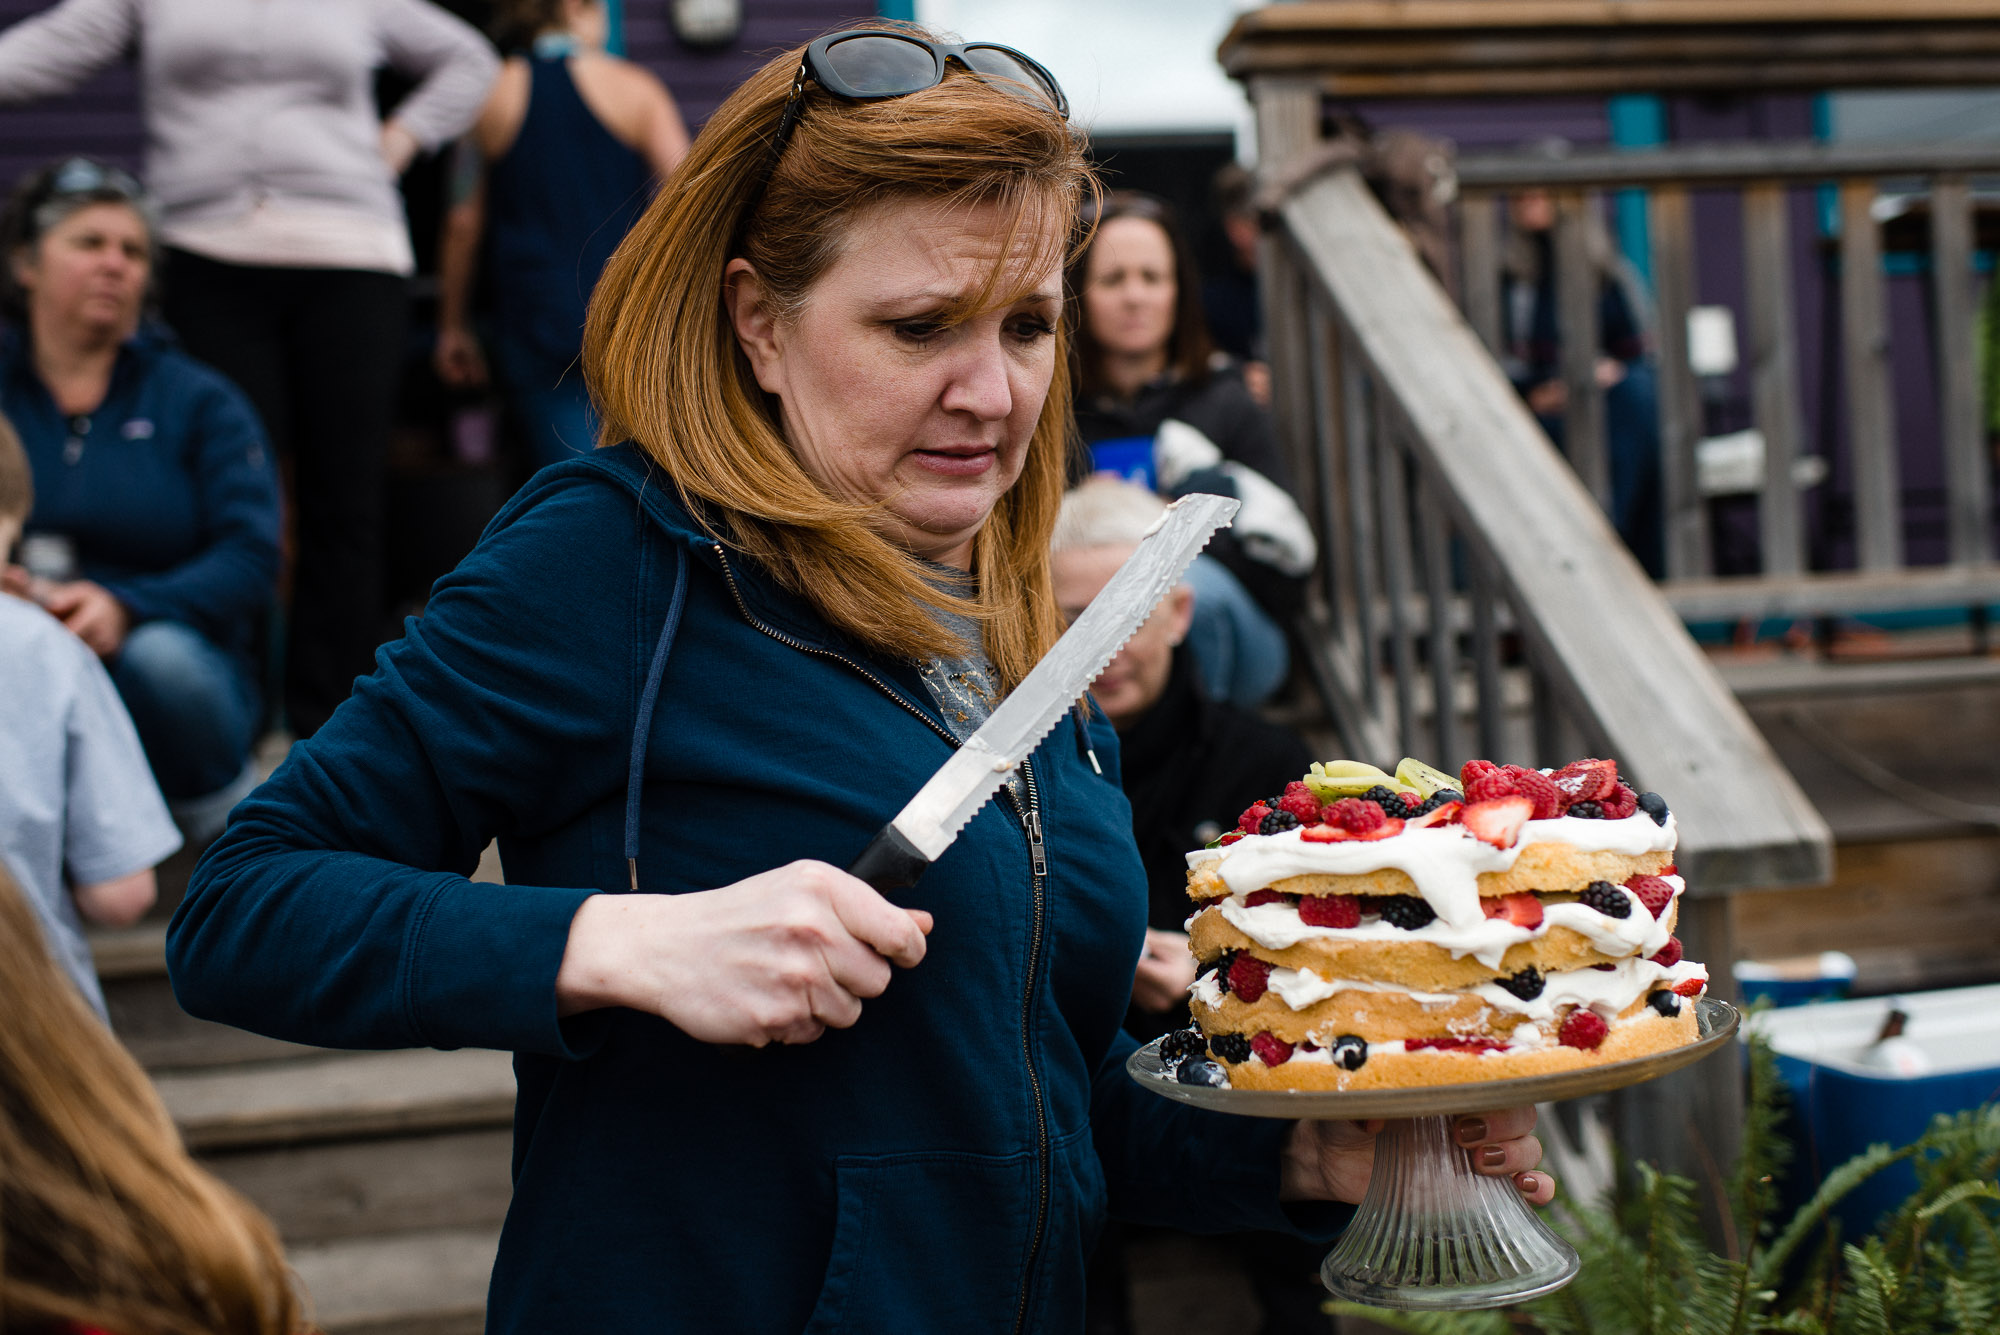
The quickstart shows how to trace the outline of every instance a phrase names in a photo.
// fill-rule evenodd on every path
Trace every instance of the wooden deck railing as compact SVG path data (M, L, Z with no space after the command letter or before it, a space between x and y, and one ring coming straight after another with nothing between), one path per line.
M2000 599L2000 562L1995 561L1990 471L1974 357L1977 292L1971 176L2000 174L2000 149L1983 145L1853 147L1767 142L1679 146L1639 152L1581 151L1565 155L1481 155L1459 159L1462 287L1467 318L1489 348L1499 349L1501 207L1508 192L1546 188L1556 201L1555 290L1586 296L1563 304L1562 346L1586 352L1566 361L1565 451L1586 485L1602 500L1608 481L1602 391L1592 374L1598 276L1580 235L1602 211L1604 190L1644 188L1655 299L1668 600L1688 620L1827 616L1922 607L1980 607ZM1761 571L1753 576L1714 578L1707 501L1697 486L1696 455L1704 409L1689 359L1687 318L1701 265L1740 259L1719 255L1695 233L1693 199L1696 191L1735 191L1739 203L1752 424L1763 438L1765 459L1756 512ZM1839 231L1827 260L1838 306L1838 345L1821 411L1843 417L1852 508L1853 568L1809 569L1807 493L1796 467L1812 450L1804 435L1792 195L1824 187L1837 191ZM1897 430L1883 259L1885 226L1875 209L1886 182L1921 208L1912 240L1926 262L1944 497L1942 563L1909 563L1902 467L1907 445Z
M1526 409L1495 362L1359 178L1345 170L1313 180L1282 209L1284 253L1298 278L1273 314L1274 328L1291 332L1302 355L1280 361L1287 420L1307 426L1300 457L1318 502L1323 551L1322 619L1311 645L1314 668L1335 720L1359 756L1383 761L1408 753L1454 765L1471 754L1555 765L1579 752L1614 755L1637 781L1670 795L1681 830L1680 864L1697 896L1825 880L1831 871L1827 828Z
M1265 274L1275 371L1296 467L1319 504L1323 616L1309 640L1312 668L1352 754L1384 763L1405 752L1455 766L1469 754L1548 765L1585 753L1616 756L1633 781L1669 795L1681 831L1677 861L1688 882L1677 928L1691 957L1709 963L1718 993L1730 995L1735 893L1830 879L1833 843L1827 827L1522 403L1503 373L1354 170L1345 168L1312 181L1284 206ZM1690 1174L1727 1159L1740 1127L1740 1095L1731 1082L1687 1076L1626 1092L1617 1113L1626 1150Z

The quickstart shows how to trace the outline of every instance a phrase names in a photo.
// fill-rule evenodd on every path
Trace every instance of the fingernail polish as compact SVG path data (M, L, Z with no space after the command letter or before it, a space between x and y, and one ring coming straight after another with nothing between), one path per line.
M1456 1135L1461 1144L1468 1145L1476 1144L1485 1138L1487 1131L1487 1125L1483 1119L1474 1117L1465 1119L1459 1122L1456 1129Z
M1507 1152L1503 1146L1494 1145L1486 1147L1479 1152L1478 1160L1481 1166L1489 1168L1503 1167L1507 1160Z
M1540 1183L1538 1177L1532 1173L1522 1173L1516 1180L1518 1190L1525 1195L1532 1195L1539 1189Z

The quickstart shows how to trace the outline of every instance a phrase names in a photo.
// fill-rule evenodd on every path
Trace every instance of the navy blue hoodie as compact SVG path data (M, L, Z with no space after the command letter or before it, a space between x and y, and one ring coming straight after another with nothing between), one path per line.
M143 329L120 348L105 399L90 415L64 417L35 371L26 339L16 331L0 332L0 402L28 453L37 496L25 531L65 535L75 544L79 576L97 582L119 599L137 624L161 618L181 622L239 656L249 654L257 620L270 606L279 559L280 512L275 473L259 420L244 394L221 374L187 355L162 328Z
M800 857L847 865L955 745L912 668L860 650L689 521L645 459L626 446L543 470L510 504L352 698L247 801L199 867L169 934L169 962L179 1000L193 1013L301 1042L350 1047L487 1046L517 1053L515 1191L492 1284L487 1329L498 1332L1072 1331L1081 1328L1083 1263L1105 1213L1199 1230L1305 1227L1321 1237L1348 1217L1346 1206L1285 1210L1276 1201L1283 1124L1198 1113L1141 1091L1121 1069L1132 1042L1119 1031L1145 923L1146 897L1124 797L1088 764L1071 718L1032 757L1030 802L1045 839L1046 873L1035 873L1027 815L1003 791L901 901L936 915L926 959L865 1005L858 1024L802 1046L703 1045L661 1019L622 1009L559 1020L553 987L573 913L589 894L626 889L627 774L635 768L639 889L668 894L722 886ZM685 601L638 754L634 722L683 571ZM509 885L467 880L491 837L498 837ZM1115 758L1115 736L1096 729L1097 755Z

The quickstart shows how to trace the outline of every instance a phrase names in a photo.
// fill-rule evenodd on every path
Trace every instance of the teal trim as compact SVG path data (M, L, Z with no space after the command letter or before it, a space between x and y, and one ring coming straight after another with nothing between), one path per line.
M602 0L606 7L607 27L606 49L610 54L622 56L627 52L624 33L624 0Z
M1819 229L1822 236L1837 237L1840 230L1838 188L1827 183L1817 188L1816 197L1819 215ZM1831 99L1827 93L1819 93L1814 96L1812 103L1812 118L1813 136L1818 142L1832 141L1834 132Z
M879 18L908 21L916 21L915 0L878 0L876 8Z
M1618 147L1648 147L1666 143L1667 133L1664 100L1657 95L1615 95L1606 101L1611 142ZM1620 250L1650 288L1652 277L1649 228L1645 191L1635 189L1618 191L1614 201L1615 219Z
M1890 632L1969 625L1977 610L1989 622L2000 619L2000 605L1973 604L1969 607L1953 607L1845 614L1832 618L1840 627L1872 629ZM1739 623L1724 621L1701 621L1685 623L1691 637L1699 644L1727 644L1735 640ZM1800 622L1811 622L1820 619L1808 616L1797 618L1767 618L1758 621L1752 639L1761 643L1777 640Z
M1930 271L1930 256L1926 253L1895 252L1883 255L1883 273L1890 277L1905 277L1927 275ZM1975 250L1972 259L1975 273L1993 273L2000 267L2000 257L1991 251Z

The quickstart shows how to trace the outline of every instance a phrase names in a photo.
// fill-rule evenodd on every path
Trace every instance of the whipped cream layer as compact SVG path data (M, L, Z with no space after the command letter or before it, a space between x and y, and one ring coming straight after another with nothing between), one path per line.
M1246 936L1267 950L1284 950L1308 940L1325 939L1379 943L1421 942L1445 948L1455 958L1473 957L1489 968L1498 969L1508 948L1541 937L1553 926L1569 927L1585 936L1596 950L1607 955L1656 954L1671 937L1663 917L1658 921L1632 891L1620 887L1631 909L1624 919L1610 917L1579 901L1544 905L1544 923L1531 930L1504 918L1486 918L1474 892L1475 921L1461 925L1449 921L1443 916L1419 929L1405 930L1378 918L1351 929L1314 926L1303 923L1295 903L1274 901L1250 907L1238 895L1200 912L1217 912ZM1685 886L1678 875L1662 878L1673 888L1676 903ZM1579 824L1605 824L1610 822L1575 821ZM1311 848L1346 845L1307 845Z
M1608 1022L1661 984L1671 987L1692 977L1707 982L1706 967L1685 960L1668 967L1634 955L1608 969L1586 968L1553 972L1545 976L1543 991L1532 999L1524 999L1496 983L1487 983L1459 992L1424 993L1392 984L1323 978L1310 969L1274 968L1267 988L1294 1010L1302 1010L1344 992L1405 995L1422 1005L1449 1006L1467 995L1475 995L1492 1008L1519 1015L1538 1023L1552 1021L1564 1007L1588 1007Z
M1484 920L1477 883L1480 873L1509 871L1527 846L1543 842L1564 844L1586 852L1612 852L1632 856L1675 849L1678 825L1671 813L1663 826L1642 811L1620 820L1595 820L1566 816L1524 823L1514 845L1503 850L1485 842L1460 825L1440 825L1404 830L1386 839L1306 842L1298 829L1270 835L1252 835L1226 847L1200 850L1187 854L1189 869L1212 865L1235 900L1289 877L1314 874L1357 875L1394 868L1408 875L1439 918L1453 928L1472 929Z
M1561 1046L1553 1028L1525 1022L1515 1028L1506 1042L1474 1052L1458 1049L1418 1048L1413 1051L1405 1040L1388 1040L1368 1043L1368 1056L1399 1055L1431 1056L1438 1059L1467 1057L1484 1058L1516 1055ZM1317 1045L1310 1049L1302 1044L1295 1047L1290 1061L1330 1063L1334 1060L1333 1044L1338 1035L1315 1033L1310 1041ZM1608 1025L1615 1030L1629 1025L1651 1023L1660 1017L1648 1007L1630 1016L1605 1016ZM1690 968L1684 963L1664 972L1676 982L1685 980L1674 976ZM1706 972L1697 964L1686 976L1699 978L1706 984ZM1261 1057L1252 1056L1251 1061L1263 1062Z

